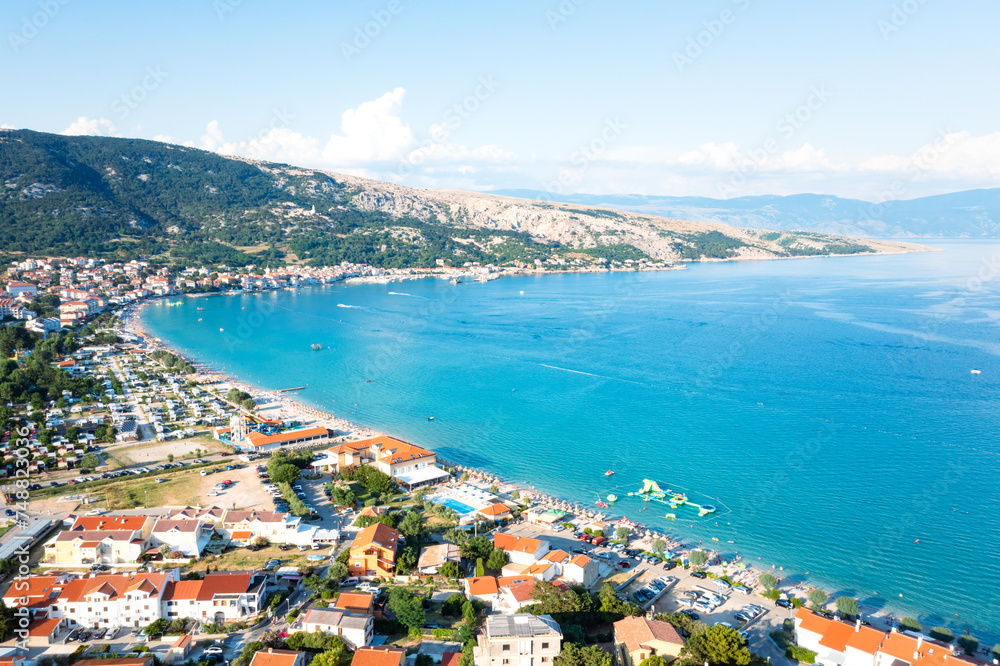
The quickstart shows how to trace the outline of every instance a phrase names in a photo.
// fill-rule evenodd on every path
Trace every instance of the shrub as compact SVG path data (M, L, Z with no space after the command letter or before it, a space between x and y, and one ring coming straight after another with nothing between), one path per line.
M965 635L959 636L956 643L962 648L967 655L974 656L979 646L979 640L972 636L965 633Z
M918 633L922 632L922 627L919 621L912 617L903 617L898 621L897 625L900 630L909 631Z
M791 646L786 649L786 656L799 662L810 664L816 663L815 662L816 653L803 647L797 646Z
M951 630L945 627L938 626L931 629L929 633L930 637L941 641L950 643L955 639Z

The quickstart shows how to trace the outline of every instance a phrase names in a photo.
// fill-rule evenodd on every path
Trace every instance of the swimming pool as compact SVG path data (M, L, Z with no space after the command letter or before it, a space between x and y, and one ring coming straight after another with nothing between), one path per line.
M434 503L446 506L454 510L460 514L466 514L475 512L474 508L450 497L440 496L430 497L427 499Z

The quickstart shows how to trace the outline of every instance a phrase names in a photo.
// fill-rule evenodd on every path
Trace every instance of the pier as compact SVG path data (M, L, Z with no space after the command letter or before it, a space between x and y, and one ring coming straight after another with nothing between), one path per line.
M303 390L307 388L307 386L300 386L298 387L286 388L282 389L278 389L277 392L286 392Z

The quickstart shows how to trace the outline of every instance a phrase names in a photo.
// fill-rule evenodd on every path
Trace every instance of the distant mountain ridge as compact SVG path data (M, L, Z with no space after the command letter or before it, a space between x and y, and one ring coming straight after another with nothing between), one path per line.
M555 201L743 227L789 231L798 230L879 238L1000 238L1000 188L963 191L908 200L893 200L879 204L861 200L814 194L748 196L725 200L712 198L630 195L553 194L545 191L519 189L494 191L493 194L543 201Z
M345 261L389 268L424 267L473 263L524 266L550 264L583 267L648 258L663 261L746 259L916 251L926 248L893 241L864 240L811 232L764 231L572 204L540 202L458 190L425 190L309 168L224 156L195 148L137 139L49 134L23 130L0 130L0 252L68 256L158 257L184 264L230 265L300 263L331 266Z

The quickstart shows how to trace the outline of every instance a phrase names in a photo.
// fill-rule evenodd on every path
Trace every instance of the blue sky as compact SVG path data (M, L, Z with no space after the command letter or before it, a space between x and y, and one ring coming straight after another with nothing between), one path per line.
M877 200L996 185L1000 175L1000 41L994 37L1000 11L996 0L814 3L783 0L718 0L709 2L572 0L310 2L249 0L178 0L169 3L62 0L6 0L0 7L4 41L0 49L5 94L0 99L0 125L44 131L157 138L223 152L357 174L416 186L478 189L527 188L572 192L729 196L770 193L820 192Z

